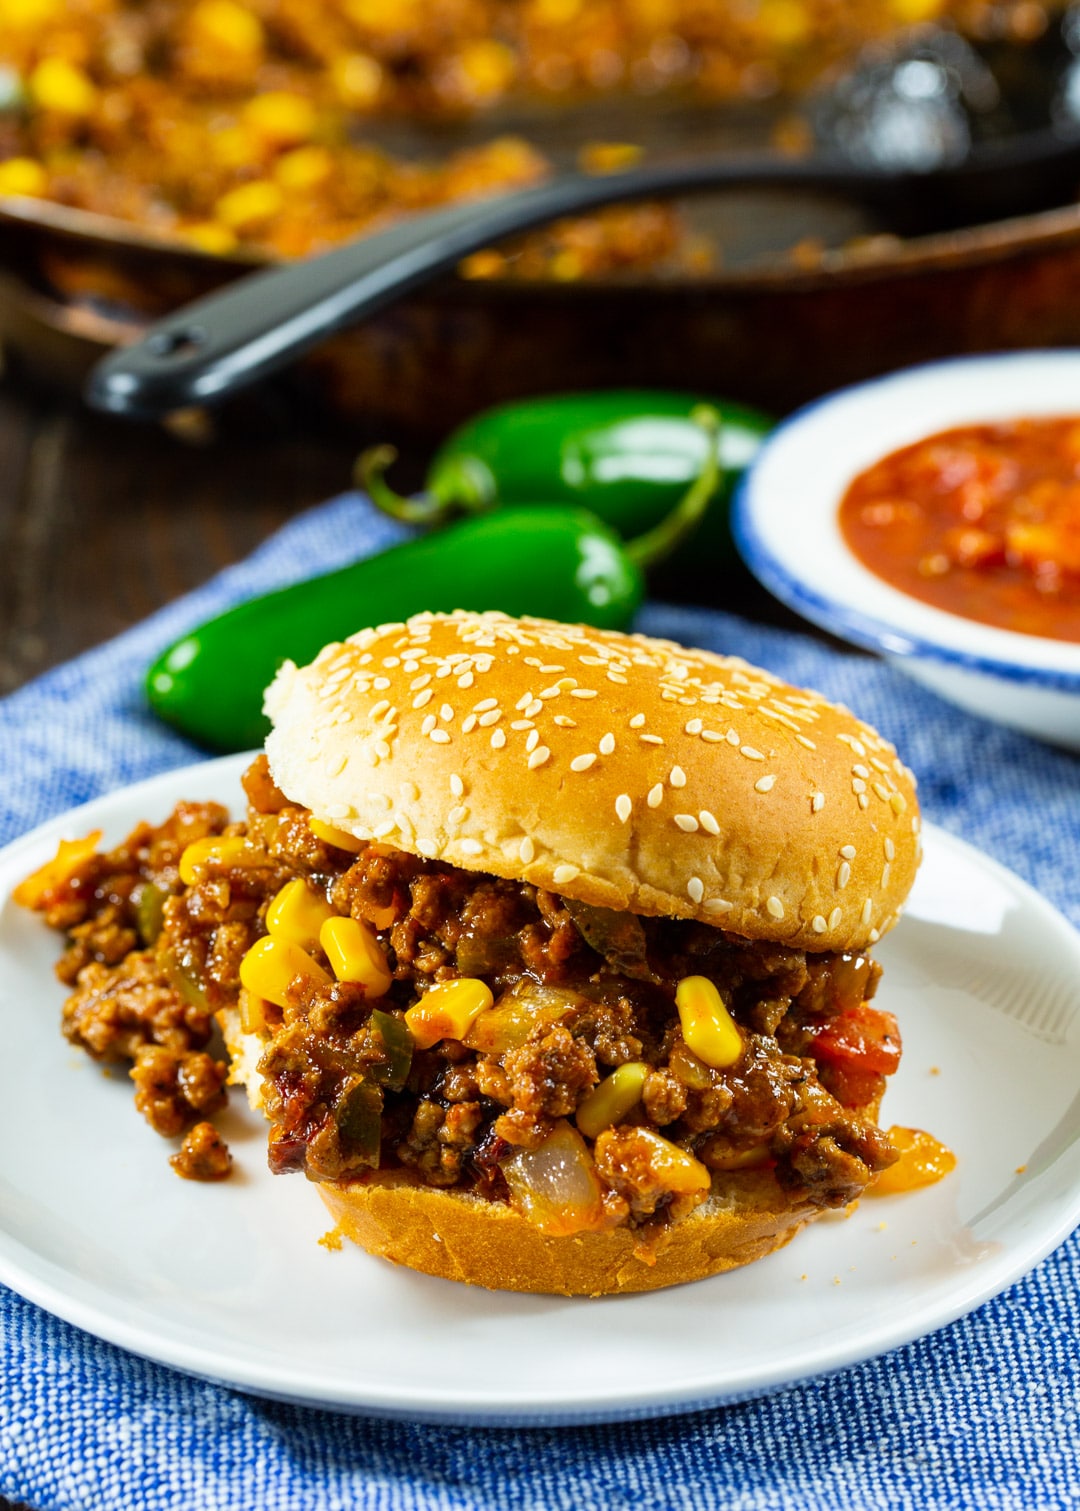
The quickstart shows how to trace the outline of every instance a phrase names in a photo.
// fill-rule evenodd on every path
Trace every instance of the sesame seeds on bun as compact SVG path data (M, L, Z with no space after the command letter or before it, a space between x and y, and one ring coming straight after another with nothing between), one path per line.
M275 782L287 796L337 828L459 867L523 880L588 903L648 915L697 919L735 933L817 951L866 947L892 926L912 884L919 857L919 824L913 777L884 738L848 711L736 659L655 639L545 621L458 611L362 630L344 643L330 645L305 669L286 663L267 692L265 708L274 725L266 747Z

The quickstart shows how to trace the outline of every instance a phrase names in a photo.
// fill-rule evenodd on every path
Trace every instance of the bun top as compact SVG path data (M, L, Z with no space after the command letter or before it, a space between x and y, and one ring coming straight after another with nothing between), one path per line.
M266 694L266 711L275 724L266 748L275 781L287 796L337 828L463 868L523 880L585 902L637 913L697 919L741 935L816 950L864 948L891 927L914 879L920 850L914 778L881 736L846 710L741 661L655 639L545 621L458 611L362 630L344 643L330 645L304 670L286 662Z

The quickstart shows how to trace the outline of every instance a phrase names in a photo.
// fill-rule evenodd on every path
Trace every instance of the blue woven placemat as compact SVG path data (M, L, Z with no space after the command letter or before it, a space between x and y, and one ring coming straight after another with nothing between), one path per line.
M580 1429L472 1430L382 1422L269 1403L191 1379L100 1342L0 1288L0 1494L43 1511L152 1511L210 1507L230 1511L341 1511L352 1507L388 1511L747 1511L945 1511L1072 1511L1080 1506L1080 1243L1076 1235L1031 1275L963 1322L879 1360L753 1403L649 1423ZM641 630L737 654L850 704L897 743L919 776L925 814L1016 869L1080 927L1080 761L959 713L877 661L836 653L806 638L746 623L726 614L651 604L639 618ZM237 599L388 545L403 533L355 496L344 496L297 519L245 562L118 639L47 675L0 703L0 844L74 803L196 758L198 751L150 718L140 699L141 675L154 654L186 629Z

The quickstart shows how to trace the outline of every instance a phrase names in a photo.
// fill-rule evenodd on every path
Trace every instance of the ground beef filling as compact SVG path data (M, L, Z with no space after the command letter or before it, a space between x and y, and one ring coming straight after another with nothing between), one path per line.
M144 1109L174 1131L214 1107L221 1087L201 1056L215 1010L236 1004L242 955L265 931L264 912L285 882L300 875L340 913L375 930L394 978L386 996L369 1003L360 985L294 980L286 1007L265 1006L266 1047L259 1066L269 1116L271 1167L337 1183L365 1178L373 1168L406 1167L428 1185L476 1189L493 1199L509 1199L502 1166L515 1152L539 1147L612 1069L633 1060L649 1065L640 1101L596 1157L615 1219L638 1224L678 1214L695 1203L666 1192L634 1129L658 1132L715 1171L771 1168L783 1189L813 1206L843 1206L896 1157L885 1135L861 1114L884 1090L884 1077L873 1070L850 1075L814 1057L821 1032L872 997L880 969L864 955L815 954L740 938L699 923L608 913L523 883L469 872L372 842L355 854L313 834L306 811L287 805L259 758L244 780L250 802L246 824L228 826L213 805L183 805L161 829L137 831L125 849L93 860L51 904L71 943L60 974L76 971L76 990L65 1008L65 1033L100 1057L131 1058ZM495 1009L476 1020L464 1042L448 1039L401 1059L405 1012L431 986L458 977L481 978L494 993ZM681 1034L674 998L678 981L692 974L713 980L743 1033L745 1052L728 1070L711 1069L690 1052ZM193 886L181 887L175 870L180 839L224 832L247 837L244 864L214 866ZM209 1169L221 1167L199 1122ZM145 906L147 885L162 895L154 909Z

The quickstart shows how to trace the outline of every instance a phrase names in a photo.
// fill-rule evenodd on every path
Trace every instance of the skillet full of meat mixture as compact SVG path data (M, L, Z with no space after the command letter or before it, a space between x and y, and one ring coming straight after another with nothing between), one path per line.
M672 1148L711 1172L770 1168L784 1191L813 1207L844 1207L897 1155L871 1118L900 1053L895 1019L870 1005L881 969L863 953L813 953L746 939L694 922L611 913L520 883L464 870L327 830L277 791L261 756L246 772L247 821L234 824L220 805L182 803L159 828L143 824L108 854L80 841L24 883L17 896L68 937L57 974L73 989L62 1011L66 1038L101 1059L129 1064L138 1106L158 1133L187 1137L171 1163L187 1178L217 1179L227 1174L231 1159L211 1120L224 1101L227 1065L212 1052L215 1014L239 1006L243 1029L258 1030L271 1169L331 1182L362 1180L374 1169L407 1168L418 1181L510 1200L507 1172L517 1152L537 1149L561 1127L590 1149L603 1197L603 1222L638 1227L644 1253L657 1233L708 1196L699 1183L680 1180ZM275 1002L242 986L243 962L268 933L267 912L299 880L304 907L323 918L354 920L379 947L378 968L387 974L376 999L359 980L339 979L317 934L288 959L298 965ZM676 1010L676 989L689 977L715 985L743 1043L735 1063L716 1069L689 1049ZM483 993L483 1006L456 1036L437 1036L450 1025L425 1011L431 989L457 981ZM635 1093L627 1110L598 1130L595 1088L619 1067L633 1067Z

